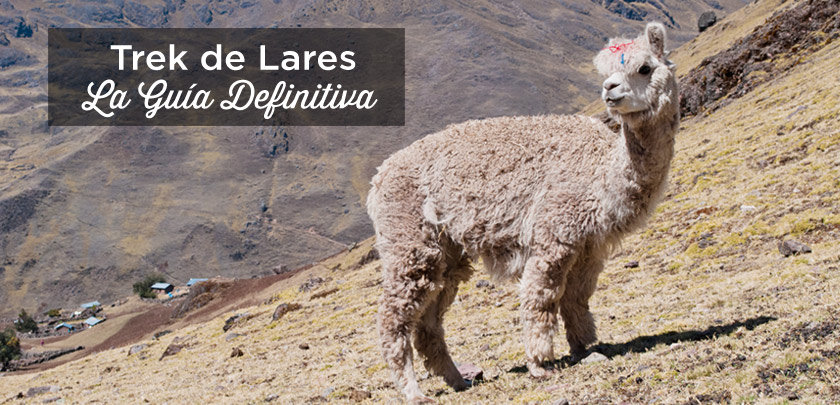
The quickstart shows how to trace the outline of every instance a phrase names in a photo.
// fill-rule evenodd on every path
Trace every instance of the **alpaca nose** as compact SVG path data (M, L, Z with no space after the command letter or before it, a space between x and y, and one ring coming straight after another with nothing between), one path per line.
M609 91L619 86L619 82L608 79L603 84L604 90Z

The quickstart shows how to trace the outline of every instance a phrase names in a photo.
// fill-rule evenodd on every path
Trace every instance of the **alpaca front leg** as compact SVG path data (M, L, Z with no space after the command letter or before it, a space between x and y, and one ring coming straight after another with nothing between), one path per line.
M567 338L573 358L579 360L586 356L587 346L597 340L595 322L589 308L588 302L595 290L598 276L603 268L603 260L591 257L571 271L567 277L566 288L560 302L560 312L563 319Z
M443 377L445 382L457 392L468 388L467 384L455 365L448 351L444 338L444 331L442 327L442 312L446 310L440 306L448 306L451 300L448 304L445 291L436 301L427 308L416 329L414 343L417 350L424 358L424 365L429 372Z
M565 283L565 266L560 262L550 262L541 258L530 258L526 264L520 284L520 295L526 356L526 365L532 377L541 378L546 376L549 372L543 365L554 360L553 339L558 323L557 313L559 306L559 299L563 295Z
M379 316L379 329L384 359L391 372L397 388L402 390L408 403L435 402L424 395L419 387L413 365L413 351L410 341L410 332L413 327L413 323L407 315L399 307L400 303L397 298L386 296L380 307Z

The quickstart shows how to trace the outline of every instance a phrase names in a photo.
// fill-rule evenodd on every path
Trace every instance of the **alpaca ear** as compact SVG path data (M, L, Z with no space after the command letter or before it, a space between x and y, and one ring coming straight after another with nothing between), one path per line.
M651 50L655 56L661 59L664 55L665 49L666 34L664 25L657 22L652 22L647 24L645 32Z

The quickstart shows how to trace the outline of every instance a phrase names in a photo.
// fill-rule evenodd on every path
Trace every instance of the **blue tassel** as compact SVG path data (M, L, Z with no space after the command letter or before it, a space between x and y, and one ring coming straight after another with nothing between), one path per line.
M620 62L622 66L623 65L625 64L624 56L624 53L621 54L621 58Z

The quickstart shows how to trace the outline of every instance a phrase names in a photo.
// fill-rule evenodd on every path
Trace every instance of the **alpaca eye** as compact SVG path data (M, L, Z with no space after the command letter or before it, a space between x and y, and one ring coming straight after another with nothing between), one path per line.
M646 65L644 65L640 67L638 71L639 74L646 75L650 73L651 71L651 70L650 66Z

